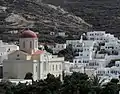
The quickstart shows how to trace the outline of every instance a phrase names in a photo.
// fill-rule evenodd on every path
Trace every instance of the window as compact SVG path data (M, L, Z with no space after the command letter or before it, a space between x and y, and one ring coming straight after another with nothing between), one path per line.
M19 57L19 54L17 54L17 57Z
M36 73L37 71L37 65L36 67Z
M81 61L78 62L81 63Z
M76 59L75 62L76 64Z
M58 69L56 64L56 71Z
M23 48L25 48L25 40L23 43Z
M30 48L32 48L32 42L30 40Z
M82 56L82 54L79 55Z
M16 60L20 60L20 58L16 58Z
M53 72L54 70L54 64L53 66Z
M10 47L7 51L8 53L10 51Z
M98 73L100 73L99 70Z
M89 61L86 61L86 63L89 63Z
M99 66L98 62L96 65Z

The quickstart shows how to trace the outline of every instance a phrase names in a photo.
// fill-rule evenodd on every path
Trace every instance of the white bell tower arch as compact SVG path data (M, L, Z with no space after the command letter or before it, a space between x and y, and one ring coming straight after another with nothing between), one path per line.
M34 32L30 30L27 30L23 32L22 33L19 40L20 46L20 50L26 52L30 54L32 54L38 50L38 40L37 36Z

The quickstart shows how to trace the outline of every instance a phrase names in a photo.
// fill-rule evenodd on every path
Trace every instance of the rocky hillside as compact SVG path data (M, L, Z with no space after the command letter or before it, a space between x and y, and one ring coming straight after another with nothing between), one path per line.
M42 0L43 2L52 4L57 6L61 6L62 7L68 11L73 13L78 16L79 16L87 22L93 25L93 28L96 30L107 30L105 31L113 33L117 36L120 36L120 31L119 33L120 27L120 0Z
M46 4L33 2L32 0L1 0L0 3L0 28L1 32L6 30L13 29L19 29L30 28L37 31L41 32L45 32L49 33L50 32L54 32L63 31L72 33L76 32L80 32L87 31L91 26L79 17L73 15L65 11L62 8L58 7L54 7L56 6ZM37 0L35 1L39 1L41 0Z

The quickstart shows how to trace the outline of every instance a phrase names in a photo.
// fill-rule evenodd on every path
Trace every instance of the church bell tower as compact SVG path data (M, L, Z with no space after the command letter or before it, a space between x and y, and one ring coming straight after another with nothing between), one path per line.
M20 46L20 50L25 52L29 54L32 54L38 50L38 38L35 32L34 32L30 30L25 30L25 32L24 30L20 36L19 42Z

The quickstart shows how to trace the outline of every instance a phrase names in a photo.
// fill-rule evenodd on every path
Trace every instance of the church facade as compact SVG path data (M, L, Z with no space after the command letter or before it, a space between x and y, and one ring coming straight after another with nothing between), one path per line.
M32 31L30 30L27 30L23 31L20 37L19 42L20 49L13 52L8 55L8 59L3 61L3 77L7 79L24 79L26 74L27 73L29 72L33 74L33 79L36 80L40 79L44 79L46 78L48 73L52 74L56 77L58 77L58 75L61 79L62 81L62 73L63 69L64 57L58 57L49 53L44 50L39 50L38 47L38 38L36 34Z

